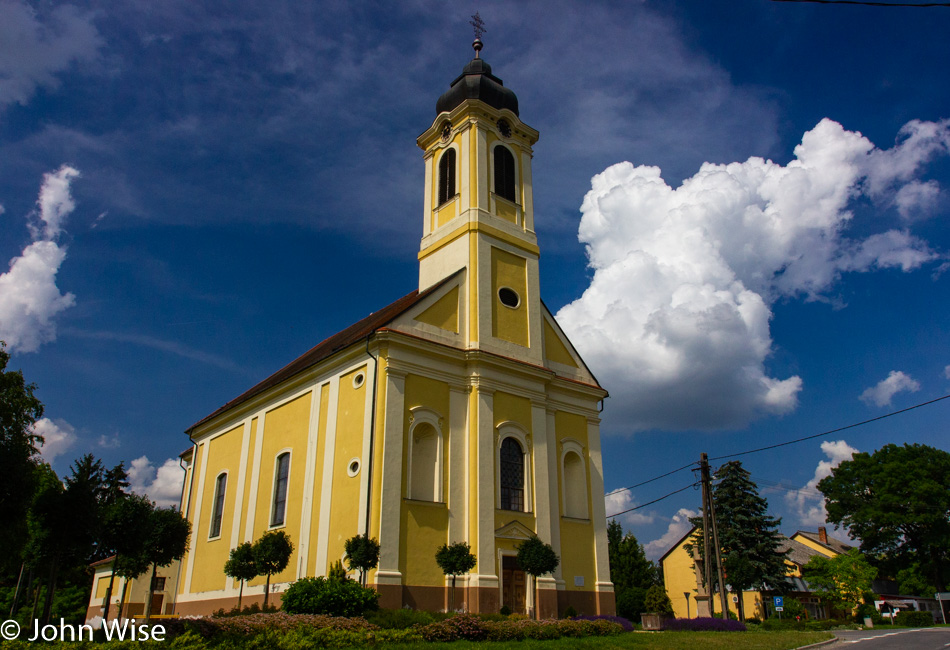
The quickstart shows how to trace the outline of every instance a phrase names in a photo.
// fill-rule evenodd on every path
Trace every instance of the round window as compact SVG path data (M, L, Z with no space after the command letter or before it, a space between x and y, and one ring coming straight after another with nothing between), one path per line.
M359 473L361 465L360 464L360 460L357 458L352 458L349 463L347 467L347 473L349 477L355 477Z
M365 378L365 374L362 372L356 374L353 378L352 383L353 387L358 389L364 384Z
M504 305L511 308L515 308L519 306L520 302L520 297L517 292L510 288L507 287L503 287L499 289L498 295L501 302Z

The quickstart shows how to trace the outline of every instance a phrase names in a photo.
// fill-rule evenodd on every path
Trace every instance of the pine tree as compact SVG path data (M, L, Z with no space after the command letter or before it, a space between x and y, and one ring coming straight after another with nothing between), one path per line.
M716 481L712 490L726 582L738 596L739 619L744 621L744 604L741 595L744 590L752 588L784 591L787 587L785 559L789 551L780 550L783 538L778 531L782 519L769 516L767 500L759 495L757 487L739 461L732 461L720 467L715 474ZM702 517L690 520L697 527L696 540L689 552L702 562Z
M647 611L645 604L646 594L650 587L659 584L658 570L655 564L646 558L643 547L632 533L623 533L622 526L615 520L611 520L607 527L609 563L611 579L614 585L618 614L630 620L639 621L640 614Z

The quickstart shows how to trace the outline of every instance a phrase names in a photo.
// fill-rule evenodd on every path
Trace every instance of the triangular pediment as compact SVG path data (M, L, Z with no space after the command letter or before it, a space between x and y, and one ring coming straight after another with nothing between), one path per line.
M543 335L544 339L544 360L545 366L555 371L558 375L565 376L580 382L599 385L595 378L586 365L552 314L542 302Z
M391 328L417 337L455 346L460 344L465 315L461 293L463 289L464 271L459 271L444 281L440 287L401 315L390 324Z
M536 536L536 533L520 522L514 520L495 530L495 537L498 538L518 540L526 540Z

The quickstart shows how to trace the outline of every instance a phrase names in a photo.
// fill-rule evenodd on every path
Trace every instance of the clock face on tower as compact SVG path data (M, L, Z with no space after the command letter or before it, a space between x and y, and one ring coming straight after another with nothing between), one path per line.
M450 139L452 130L450 122L446 122L443 126L441 132L441 141L446 142Z
M512 133L510 125L506 120L502 119L498 121L498 128L502 136L506 138L510 138Z

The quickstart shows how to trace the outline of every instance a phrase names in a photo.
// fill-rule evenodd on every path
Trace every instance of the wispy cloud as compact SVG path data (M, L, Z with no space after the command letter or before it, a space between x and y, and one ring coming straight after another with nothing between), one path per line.
M644 545L645 555L652 560L657 560L688 532L692 527L689 519L699 516L700 512L681 507L677 512L670 520L669 524L665 533L659 538L651 541Z
M609 517L616 513L620 513L637 506L637 503L629 491L625 491L606 495L605 499L606 513ZM634 511L625 513L615 518L625 528L630 528L636 525L652 524L656 516L652 513L647 513L639 511Z
M160 507L179 506L184 478L184 473L177 460L172 458L166 459L162 465L157 467L144 455L133 460L128 471L130 490L136 494L145 495Z
M71 328L63 331L64 335L79 338L126 343L151 348L217 367L226 370L237 372L244 372L244 369L229 359L213 354L198 350L177 342L161 339L147 335L102 331L88 331Z
M33 428L35 433L43 437L44 441L39 447L40 455L46 463L52 464L58 456L63 454L75 445L77 438L74 427L64 420L60 419L54 420L45 417L36 421Z

